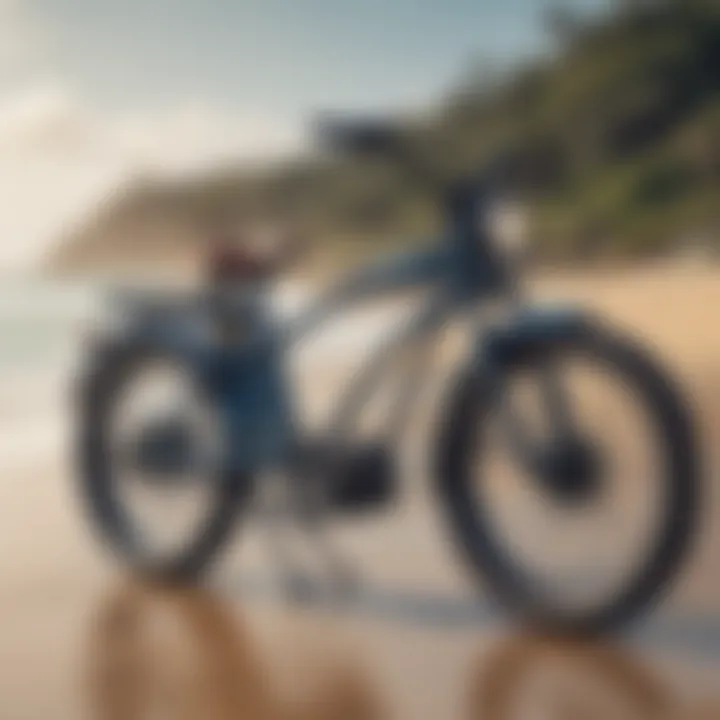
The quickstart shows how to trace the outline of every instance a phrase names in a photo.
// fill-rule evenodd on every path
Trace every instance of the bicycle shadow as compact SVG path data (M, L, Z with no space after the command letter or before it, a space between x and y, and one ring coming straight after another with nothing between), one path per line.
M496 626L503 627L513 620L499 608L482 596L460 596L426 590L406 589L399 587L365 585L352 594L342 595L329 591L317 582L301 600L289 598L283 584L268 576L247 574L221 585L233 593L240 593L242 599L265 602L283 602L296 603L321 611L329 610L444 631L470 631ZM668 611L649 614L624 631L623 638L635 645L649 648L683 650L709 659L720 658L720 613L696 613L680 614Z

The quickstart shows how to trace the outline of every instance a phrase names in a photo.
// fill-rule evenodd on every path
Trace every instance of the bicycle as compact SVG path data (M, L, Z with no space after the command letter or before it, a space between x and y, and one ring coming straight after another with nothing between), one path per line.
M642 612L677 573L695 530L699 466L690 412L668 374L638 341L575 305L546 306L523 300L515 267L492 232L491 214L499 169L442 188L446 221L442 241L428 249L400 252L356 272L325 293L294 321L279 323L270 312L265 293L275 275L274 263L240 254L224 262L222 279L188 302L129 301L125 324L94 341L80 385L79 446L80 484L92 518L109 544L140 572L172 580L195 581L210 564L267 474L289 477L296 512L317 519L325 511L383 507L397 492L397 469L391 441L353 447L345 436L396 351L418 341L430 347L447 321L504 299L506 312L476 324L473 345L445 395L433 447L436 494L459 549L472 571L485 578L495 596L529 622L564 631L591 632L612 628ZM501 484L491 472L475 478L474 463L504 442L530 488L521 492L558 511L554 516L581 515L604 498L611 474L603 447L580 426L573 406L580 394L565 389L569 362L588 362L627 389L651 426L659 467L632 480L651 479L659 492L657 516L633 568L603 600L567 607L569 593L553 598L553 582L536 578L528 560L496 528L489 486ZM370 359L339 401L324 436L306 437L297 422L283 364L293 347L324 321L362 300L426 287L431 295L406 327ZM179 546L166 553L151 551L144 533L128 511L117 475L124 465L143 477L139 494L158 487L208 492L206 513ZM113 445L114 415L130 384L157 361L178 370L190 388L191 410L202 415L193 431L177 410L136 426L128 441ZM390 124L360 122L331 125L328 134L335 146L354 156L390 157L414 163L405 138ZM530 381L543 417L542 432L535 432L517 406L513 386ZM427 370L419 363L395 405L394 421L405 417ZM589 561L580 568L594 576L607 571ZM503 442L488 441L491 424ZM201 469L206 482L191 481Z

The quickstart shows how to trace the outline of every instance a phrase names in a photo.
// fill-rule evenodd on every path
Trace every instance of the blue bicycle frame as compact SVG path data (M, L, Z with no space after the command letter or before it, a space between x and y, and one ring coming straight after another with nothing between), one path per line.
M371 356L340 399L328 424L329 433L338 436L349 428L380 379L390 357L401 347L433 337L451 317L486 297L500 293L508 287L508 277L498 257L493 254L477 220L477 195L469 203L467 194L464 202L454 202L451 224L443 241L428 249L398 253L361 269L322 295L294 320L278 328L269 323L264 324L264 338L228 358L218 397L227 409L230 446L236 448L231 462L246 468L284 463L298 444L299 432L282 368L283 357L325 322L359 303L420 288L431 290L431 296L392 340ZM412 386L409 382L397 405L394 421L399 424Z
M284 358L328 320L362 302L417 289L429 290L430 297L391 340L371 355L337 403L325 430L332 436L341 436L348 430L381 379L390 358L398 349L433 338L449 319L489 298L507 294L513 283L506 264L493 249L483 222L484 196L476 187L464 188L450 197L448 226L441 241L430 249L400 252L364 267L326 292L290 322L278 324L269 317L262 292L248 289L254 330L240 342L220 346L199 342L184 330L182 311L179 323L171 323L162 312L154 323L146 323L139 334L193 363L212 392L224 416L230 466L250 473L259 468L283 466L292 461L294 450L303 444L284 367ZM558 314L536 313L519 318L497 342L514 342L513 338L540 333L550 337L556 328L573 328L583 318L575 311ZM400 425L413 382L423 379L419 368L407 377L408 383L396 407L393 422Z

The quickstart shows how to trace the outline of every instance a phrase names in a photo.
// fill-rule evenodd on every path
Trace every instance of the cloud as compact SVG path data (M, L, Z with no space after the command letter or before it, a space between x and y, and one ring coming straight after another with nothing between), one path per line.
M232 113L196 100L179 103L160 112L127 111L113 115L98 111L91 103L59 79L23 88L0 102L0 268L31 265L39 255L95 208L101 199L106 198L136 175L165 177L191 174L229 163L257 162L295 152L303 147L302 134L295 128L271 118Z
M0 80L6 82L13 79L15 75L24 73L41 64L45 59L45 51L48 45L48 37L45 28L40 20L32 11L28 3L21 0L0 0Z
M301 129L273 118L248 114L237 114L193 100L154 114L133 113L110 121L108 127L113 140L128 156L145 169L160 174L183 174L205 170L224 163L261 161L294 153L302 149L304 144Z
M113 115L97 112L92 105L60 82L45 82L17 93L0 104L0 150L42 151L56 155L97 153L102 156L109 154L123 156L128 164L161 174L183 173L206 169L222 162L246 162L276 157L299 151L303 146L303 136L298 128L271 117L235 113L195 101L178 103L159 112L127 111Z
M98 146L66 94L56 87L46 85L17 94L0 104L0 267L27 265L71 223L104 193L119 181L124 171L120 158L98 153Z
M73 78L56 74L51 60L54 38L51 28L22 0L0 0L0 269L30 265L44 250L95 209L98 203L138 174L163 177L206 171L222 164L255 162L295 152L304 145L300 129L277 118L232 110L198 97L181 98L159 110L129 106L112 112L100 109L75 83Z
M7 94L0 106L0 147L4 150L13 149L17 150L35 147L58 148L68 145L87 129L83 124L68 90L58 83L46 82L33 86L24 88L12 94Z

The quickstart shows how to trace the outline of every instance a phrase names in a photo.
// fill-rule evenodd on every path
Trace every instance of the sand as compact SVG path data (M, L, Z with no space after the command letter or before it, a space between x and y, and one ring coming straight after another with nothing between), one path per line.
M339 530L340 543L357 561L367 586L362 600L336 609L288 604L274 589L274 577L256 527L242 528L208 589L182 593L156 593L129 583L91 535L73 487L69 432L61 394L23 433L25 444L1 450L0 515L0 718L11 720L60 720L80 718L308 718L500 718L503 701L545 707L546 717L637 718L665 717L720 718L720 510L718 487L720 478L720 271L695 267L669 267L630 272L540 279L535 292L545 298L577 298L650 342L690 396L701 425L710 474L700 541L679 582L662 606L628 636L610 643L569 646L527 637L476 591L444 540L441 522L424 490L413 492L400 512ZM324 393L328 379L308 371L313 387ZM552 664L556 679L541 677ZM343 364L340 349L331 360Z

